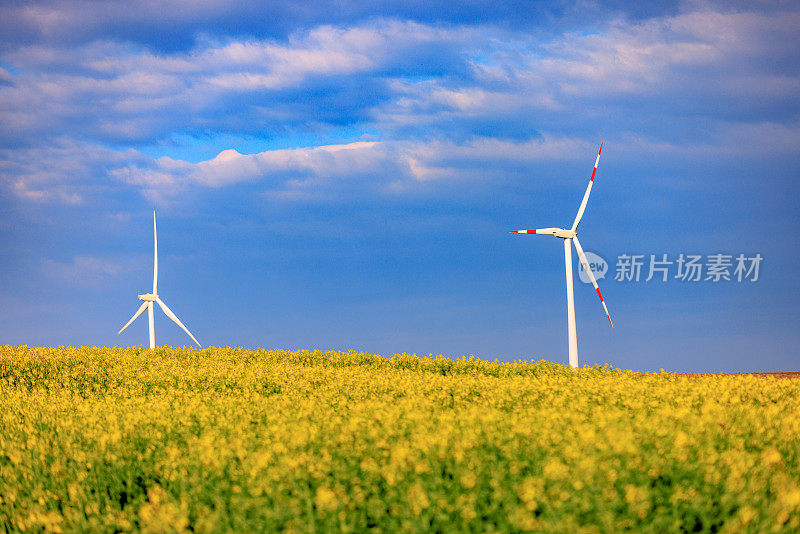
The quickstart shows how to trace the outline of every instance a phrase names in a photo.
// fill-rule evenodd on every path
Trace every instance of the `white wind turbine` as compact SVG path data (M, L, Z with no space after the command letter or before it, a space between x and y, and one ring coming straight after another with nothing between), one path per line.
M574 242L579 258L599 297L612 328L613 324L611 320L606 305L577 236L577 229L585 210L592 187L602 147L601 143L588 186L571 229L551 228L509 231L513 233L553 235L564 240L566 275L568 318L569 362L572 367L578 367L577 337L574 304L571 242Z
M157 303L166 315L188 334L195 343L202 348L200 344L195 338L176 316L159 297L157 290L158 274L157 241L155 210L153 215L154 223L154 263L153 286L152 293L138 295L139 300L144 302L132 317L118 333L119 334L124 331L146 308L148 312L149 332L149 344L151 349L155 349L154 314L154 309L153 302Z

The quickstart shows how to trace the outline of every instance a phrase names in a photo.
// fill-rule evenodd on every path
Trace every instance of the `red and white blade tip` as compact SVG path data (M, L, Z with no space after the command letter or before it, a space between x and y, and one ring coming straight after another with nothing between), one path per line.
M614 326L612 320L610 319L610 315L601 293L598 287L596 287L596 291L600 299L605 311L610 324L613 329Z
M596 172L599 161L599 160L601 153L603 144L601 141L600 149L599 149L595 164L591 175L590 182L593 182Z
M510 233L515 233L532 234L536 234L536 230L535 229L533 230L514 230L508 232Z

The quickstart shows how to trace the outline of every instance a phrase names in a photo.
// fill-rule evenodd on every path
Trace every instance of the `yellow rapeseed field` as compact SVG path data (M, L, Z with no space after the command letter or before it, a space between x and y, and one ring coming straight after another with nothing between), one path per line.
M363 353L227 349L49 348L0 347L0 532L190 532L429 532L798 532L800 523L800 381L752 376L683 376L667 373L643 374L603 367L579 369L542 362L492 363L474 359L421 358L404 354L389 359Z

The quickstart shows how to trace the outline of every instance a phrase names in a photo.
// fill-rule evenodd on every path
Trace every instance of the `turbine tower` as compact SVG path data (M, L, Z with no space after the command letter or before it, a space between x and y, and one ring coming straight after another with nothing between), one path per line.
M154 236L154 262L153 285L152 293L142 294L138 295L139 300L144 301L140 307L128 322L119 330L118 335L123 331L147 308L148 313L149 335L149 343L150 349L155 349L154 312L153 302L157 303L165 314L190 336L193 341L202 349L202 346L163 301L159 297L157 289L158 275L157 240L155 210L153 214Z
M612 328L613 324L604 300L577 236L577 229L585 210L592 187L602 149L601 143L588 186L572 226L569 230L558 228L548 228L528 230L514 230L509 232L513 233L551 235L564 240L567 296L569 356L569 364L573 367L578 368L578 358L576 324L575 316L573 282L572 255L571 244L574 243L579 258L599 297Z

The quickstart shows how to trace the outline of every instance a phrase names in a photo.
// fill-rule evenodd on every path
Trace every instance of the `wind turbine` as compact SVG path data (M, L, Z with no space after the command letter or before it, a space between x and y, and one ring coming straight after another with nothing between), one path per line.
M573 277L571 243L575 246L580 260L599 297L612 328L613 324L604 300L577 236L577 228L584 213L594 180L602 148L601 143L588 186L572 226L569 230L558 228L548 228L528 230L514 230L510 233L534 234L551 235L564 240L567 295L568 321L569 362L572 367L578 368L578 356L573 287Z
M153 302L157 303L166 315L188 334L195 343L202 348L200 344L178 318L160 298L157 291L158 273L157 242L155 210L153 214L154 228L154 262L153 285L152 293L138 295L138 299L144 302L132 317L118 333L119 334L123 331L147 308L148 313L149 333L149 341L150 349L155 349L154 310Z

